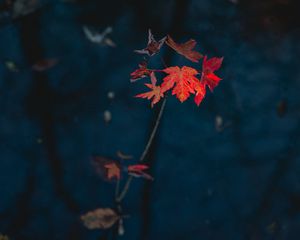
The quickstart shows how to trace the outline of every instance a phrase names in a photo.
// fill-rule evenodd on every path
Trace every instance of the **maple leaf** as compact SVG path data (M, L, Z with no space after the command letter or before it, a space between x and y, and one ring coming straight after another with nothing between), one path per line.
M153 180L153 177L150 175L144 172L144 170L145 170L149 168L147 165L141 164L137 164L135 165L131 165L127 167L127 168L129 175L136 177L142 177L149 180Z
M164 72L168 74L164 79L163 77L163 82L161 86L161 89L163 93L168 90L172 88L172 95L176 95L176 97L181 101L179 102L184 102L190 95L191 93L194 94L196 90L198 93L200 89L198 86L199 89L194 89L199 85L199 81L196 77L197 73L199 72L195 69L190 67L184 66L181 69L177 66L173 67L170 67L163 70Z
M141 50L135 50L134 52L141 54L146 54L151 57L152 56L158 52L164 43L166 39L166 37L163 38L157 42L154 38L153 34L152 33L150 28L148 31L148 40L147 47Z
M153 98L151 103L151 107L152 107L157 103L158 103L163 96L164 96L160 86L156 86L156 85L152 83L154 82L155 84L156 80L152 80L152 82L151 84L147 83L145 84L151 91L139 94L134 97L143 98L147 98L149 101L152 97Z
M121 173L120 167L114 162L110 162L112 163L108 163L103 166L107 169L107 178L110 180L114 179L112 178L120 179Z
M129 75L131 75L131 77L130 81L133 82L137 81L137 80L145 77L150 76L150 75L153 71L147 68L147 62L143 61L145 62L140 63L139 65L139 69L137 69Z
M201 80L204 84L208 86L211 92L212 92L214 88L218 85L221 79L216 75L213 73L220 68L223 60L223 57L221 58L214 57L208 60L206 55L203 60L202 69L202 73Z
M89 212L85 214L80 217L84 224L88 229L106 229L112 227L120 218L120 216L113 210L109 208L100 208Z
M205 84L202 82L198 82L200 83L196 84L195 89L196 92L194 100L197 106L199 106L202 101L204 98L206 93Z
M184 43L180 44L176 43L169 35L167 37L166 44L176 51L178 53L182 55L188 59L193 62L199 62L199 58L200 59L204 56L198 52L193 50L196 45L197 42L195 40L191 39Z

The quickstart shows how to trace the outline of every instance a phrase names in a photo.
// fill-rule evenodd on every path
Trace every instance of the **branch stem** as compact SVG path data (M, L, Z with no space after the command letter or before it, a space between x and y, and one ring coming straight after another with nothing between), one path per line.
M163 101L156 119L155 124L151 132L150 136L143 152L140 157L139 161L142 162L144 161L150 149L152 143L157 131L162 116L165 108L167 98L165 97ZM131 176L129 176L119 196L116 196L116 202L119 203L123 200L127 193L130 187L133 177Z

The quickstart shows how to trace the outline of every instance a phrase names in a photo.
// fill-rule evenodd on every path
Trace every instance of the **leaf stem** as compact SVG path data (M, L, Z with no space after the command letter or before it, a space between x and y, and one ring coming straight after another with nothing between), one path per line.
M155 124L153 128L147 143L143 152L139 160L141 162L143 162L148 153L152 143L157 131L162 116L165 108L167 97L165 97L163 101L156 119ZM123 200L127 193L130 187L133 177L131 176L129 176L119 196L116 196L116 202L119 203Z

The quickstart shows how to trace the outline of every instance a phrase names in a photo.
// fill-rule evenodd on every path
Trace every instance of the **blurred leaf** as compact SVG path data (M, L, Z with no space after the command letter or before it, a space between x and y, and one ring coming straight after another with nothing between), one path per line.
M114 179L120 179L121 175L121 169L119 164L115 161L111 159L104 157L98 156L92 158L92 163L95 168L97 173L105 180L110 181Z
M106 124L110 123L112 119L112 115L110 111L109 110L105 110L103 113L103 119Z
M13 5L12 13L12 17L15 18L22 16L28 15L29 14L35 11L40 5L38 0L16 0Z
M107 169L107 178L110 180L114 179L112 178L120 179L121 173L121 172L120 168L118 164L114 162L110 163L107 163L107 164L103 166Z
M116 153L119 158L125 160L131 159L134 157L131 155L125 154L119 150L118 149L117 153Z
M128 173L130 175L134 177L140 177L144 178L148 180L154 180L152 176L147 173L146 173L143 171L149 168L149 166L142 164L137 164L135 165L131 165L127 167Z
M118 219L120 219L120 216L113 210L109 208L100 208L95 210L94 210L87 213L81 216L81 219L86 227L89 229L105 229L109 228L115 224Z
M8 236L0 234L0 240L9 240Z
M4 63L7 69L13 72L19 72L19 70L15 62L11 61L5 61L5 63Z
M54 58L52 59L43 59L35 63L32 67L33 70L41 72L49 69L53 67L58 63L58 59L54 59Z
M277 105L277 115L280 117L284 117L286 115L287 109L287 101L283 99L284 100L279 101Z
M83 30L87 39L94 43L100 44L106 46L115 47L116 45L111 39L106 36L112 32L112 27L108 27L101 33L100 33L93 31L86 26L83 26Z

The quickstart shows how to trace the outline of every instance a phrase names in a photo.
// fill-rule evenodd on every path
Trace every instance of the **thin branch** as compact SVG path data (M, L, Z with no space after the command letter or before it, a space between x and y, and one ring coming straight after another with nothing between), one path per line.
M161 118L165 108L167 98L165 97L160 108L156 121L149 138L144 150L139 160L141 162L143 162L148 153L152 143L157 131L158 127L160 123ZM130 187L133 177L131 176L129 176L125 184L123 189L118 197L116 197L116 202L119 203L123 200L127 193Z

